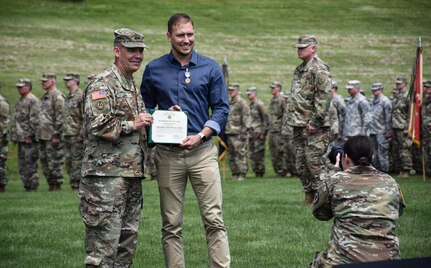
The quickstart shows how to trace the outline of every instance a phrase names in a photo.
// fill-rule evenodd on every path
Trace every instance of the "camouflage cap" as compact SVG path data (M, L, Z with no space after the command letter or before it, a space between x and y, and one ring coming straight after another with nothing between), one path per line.
M247 95L254 92L255 93L257 93L257 88L253 86L251 87L249 87L246 91L246 93Z
M232 83L228 85L228 90L240 89L238 88L240 88L239 83Z
M30 79L26 78L21 78L20 80L19 78L17 85L16 83L16 87L22 87L26 85L32 86L32 81Z
M41 76L43 77L39 79L42 81L47 81L51 79L56 79L56 74L54 73L45 73Z
M396 84L407 83L407 79L404 77L397 77L395 81Z
M125 28L121 28L114 31L114 37L115 35L114 41L114 45L116 44L120 44L125 47L130 48L147 48L149 47L144 44L144 35L141 34L130 29Z
M303 35L298 38L298 42L296 43L294 47L299 48L305 48L312 44L316 45L317 44L317 40L316 36L312 35Z
M371 90L374 91L381 89L383 89L383 84L379 82L375 82L377 83L373 83L371 87Z
M338 88L337 83L337 81L333 80L331 82L331 87L334 88Z
M270 86L270 88L274 88L277 87L282 88L282 84L281 83L277 81L273 81Z
M78 73L67 73L63 78L63 80L67 80L65 81L71 80L75 80L80 81L80 74Z
M351 89L355 87L359 88L360 90L360 81L356 80L352 80L348 81L348 85L347 83L346 89Z
M431 80L427 80L423 82L423 86L429 88L431 87Z

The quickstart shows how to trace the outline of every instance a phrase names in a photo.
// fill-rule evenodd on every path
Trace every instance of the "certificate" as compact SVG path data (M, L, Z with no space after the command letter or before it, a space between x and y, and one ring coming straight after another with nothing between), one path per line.
M151 126L149 133L149 143L161 143L178 144L187 137L187 116L185 112L179 111L155 110L153 114L153 123Z

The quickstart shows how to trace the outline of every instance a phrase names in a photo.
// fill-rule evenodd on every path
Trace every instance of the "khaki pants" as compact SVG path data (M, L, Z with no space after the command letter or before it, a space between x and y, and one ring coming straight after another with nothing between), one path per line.
M222 193L220 176L217 158L217 150L215 145L211 142L206 142L191 150L185 150L177 146L161 145L156 145L155 159L158 175L158 180L160 196L160 202L162 221L162 243L165 257L166 267L185 267L185 263L182 236L183 214L183 209L187 178L189 178L193 189L198 200L200 211L206 233L207 244L210 261L210 267L230 267L230 256L227 233L223 221L221 208L222 204Z

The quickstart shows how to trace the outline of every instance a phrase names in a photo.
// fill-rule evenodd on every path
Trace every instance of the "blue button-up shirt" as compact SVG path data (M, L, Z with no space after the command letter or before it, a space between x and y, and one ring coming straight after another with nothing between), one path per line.
M227 91L225 81L220 66L213 60L207 57L197 53L193 49L191 61L188 65L183 66L173 57L172 52L152 61L146 65L140 89L146 108L151 109L157 107L161 110L167 110L174 105L178 105L188 114L188 135L194 135L201 131L204 125L214 130L216 134L219 134L221 129L225 126L229 110ZM185 74L187 67L190 74L190 82L186 83L186 78ZM209 107L212 111L210 116Z

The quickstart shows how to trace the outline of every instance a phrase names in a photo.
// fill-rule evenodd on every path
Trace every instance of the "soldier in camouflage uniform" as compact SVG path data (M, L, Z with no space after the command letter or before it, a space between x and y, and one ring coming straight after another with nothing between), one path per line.
M281 134L284 148L283 147L284 153L284 159L286 167L286 177L292 177L293 175L297 175L296 166L295 149L293 143L293 127L285 123L287 119L287 109L285 109L283 114ZM289 97L290 97L290 93L287 93L283 95L283 96L287 105Z
M229 163L233 178L233 179L241 181L245 179L246 174L248 170L247 155L248 137L250 126L250 110L245 100L239 95L239 84L235 83L228 86L228 89L231 99L229 103L230 109L225 129L225 133L227 137L228 152L229 158Z
M291 94L287 107L287 114L286 123L293 127L293 141L295 148L296 164L296 168L301 180L305 194L304 205L311 205L315 192L319 185L319 175L325 162L324 157L329 144L330 128L329 109L331 101L330 91L331 89L331 76L329 66L317 56L317 40L315 36L310 35L300 36L296 45L298 56L304 62L296 67L292 83Z
M145 157L144 172L145 172L144 176L146 179L149 175L152 181L157 181L157 170L154 159L155 155L155 150L151 147L148 146L145 152Z
M44 73L41 79L42 87L46 92L41 98L41 102L39 118L39 123L37 133L37 138L39 141L39 151L42 170L49 186L49 191L59 191L64 180L63 171L64 146L63 133L65 120L64 107L64 95L56 88L56 75L53 73Z
M421 126L421 144L423 147L425 170L427 176L431 178L431 80L426 80L423 84L423 89L424 95L422 105L421 115L422 119Z
M271 91L273 96L270 103L268 115L269 115L268 123L269 139L269 148L271 157L272 165L277 177L285 177L287 170L286 166L286 162L284 158L285 153L284 150L284 143L282 135L281 135L283 115L286 108L286 104L285 100L281 95L282 86L280 82L275 81L270 85Z
M13 120L11 140L14 143L18 143L18 170L26 192L37 191L39 184L38 166L37 162L39 157L39 144L36 138L40 109L40 99L31 93L32 89L32 81L27 78L21 78L16 85L18 92L21 97L15 106Z
M268 116L265 110L263 102L257 98L257 91L256 87L251 87L247 89L247 96L250 102L249 106L251 119L250 126L249 149L249 155L253 172L254 172L256 177L263 177L265 172L265 147L266 137L268 129Z
M325 221L334 218L331 236L326 250L316 254L309 267L315 268L330 267L340 264L396 259L400 259L399 242L396 232L396 221L402 213L404 204L400 188L394 179L388 175L375 169L371 164L373 151L371 142L367 136L354 136L349 139L344 146L344 152L341 163L344 171L336 173L322 183L313 201L312 210L313 214L317 219Z
M383 83L373 83L371 88L373 96L370 100L370 109L372 116L372 120L370 124L370 137L373 144L373 149L375 153L373 161L373 165L378 169L388 174L390 168L389 163L389 158L388 154L389 150L389 139L391 131L391 123L392 107L391 102L383 93Z
M70 179L70 185L72 190L76 191L79 189L79 185L81 178L81 169L83 150L83 137L82 128L83 114L82 116L83 108L83 92L79 87L80 79L80 75L76 73L69 73L63 78L65 86L69 90L69 94L66 96L65 103L65 109L66 121L64 127L64 131L65 143L64 147L65 151L65 166Z
M331 133L336 135L335 136L335 144L342 145L344 144L342 140L342 135L343 131L344 121L346 114L346 105L344 100L341 95L337 94L338 87L336 81L332 81L331 91L332 93L332 103L333 105L336 109L338 121L338 131Z
M6 165L8 150L8 142L7 133L9 125L9 103L4 97L0 95L0 192L4 192L8 181L7 176L7 169Z
M364 95L360 94L360 82L356 80L352 80L348 82L346 88L350 96L345 99L346 107L346 115L344 120L343 131L343 136L344 142L350 137L358 135L362 135L369 136L369 129L371 121L371 114L369 104Z
M403 77L396 78L396 91L393 97L392 104L392 120L391 145L393 169L393 172L399 172L400 176L404 177L408 177L409 173L412 169L412 162L411 147L412 143L408 136L410 106L410 100L408 94L408 90L406 90L407 79Z
M137 238L142 206L142 181L144 173L143 167L145 144L145 126L150 125L153 119L150 114L144 113L145 108L141 95L136 87L132 76L139 68L143 60L143 51L145 47L143 35L129 29L122 28L114 31L114 63L110 68L94 77L89 83L84 92L84 119L83 123L84 141L84 154L82 168L82 176L79 193L81 199L80 208L82 219L86 227L85 240L86 257L85 262L86 267L131 267L137 244Z

